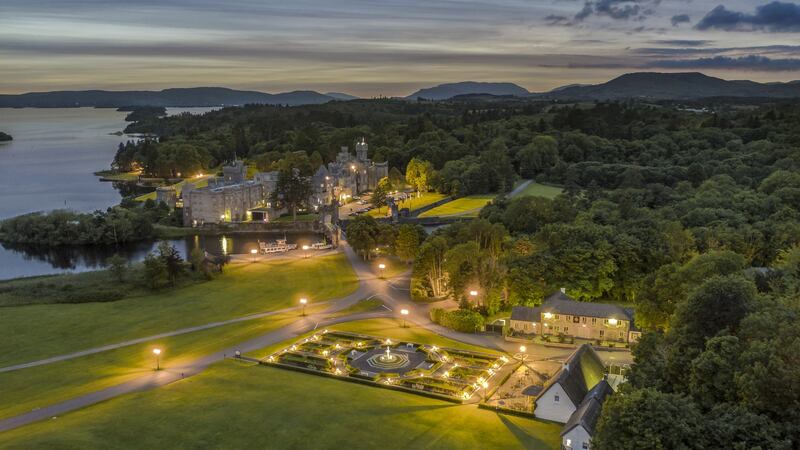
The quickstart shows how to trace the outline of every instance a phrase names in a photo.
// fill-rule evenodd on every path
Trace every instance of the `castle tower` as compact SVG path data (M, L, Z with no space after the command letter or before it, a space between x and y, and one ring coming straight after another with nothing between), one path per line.
M363 136L356 144L356 154L357 160L364 162L368 160L368 144Z

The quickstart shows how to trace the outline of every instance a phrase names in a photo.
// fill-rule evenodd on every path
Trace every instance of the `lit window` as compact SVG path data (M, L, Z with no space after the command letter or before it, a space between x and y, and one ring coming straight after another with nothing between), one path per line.
M571 447L571 439L566 439L566 447Z

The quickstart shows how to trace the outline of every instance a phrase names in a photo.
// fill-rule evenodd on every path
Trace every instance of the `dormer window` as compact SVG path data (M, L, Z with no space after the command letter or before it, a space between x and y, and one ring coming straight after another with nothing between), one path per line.
M559 395L555 395L554 397L554 401L557 402L561 401L560 400L560 396Z

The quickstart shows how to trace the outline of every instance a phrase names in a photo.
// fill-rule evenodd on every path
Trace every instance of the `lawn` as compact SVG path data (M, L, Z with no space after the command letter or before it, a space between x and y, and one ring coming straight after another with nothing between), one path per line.
M554 186L545 185L538 183L533 182L528 185L524 190L517 195L517 197L532 196L544 197L546 198L553 199L554 198L563 192L562 188Z
M60 362L0 374L0 419L22 414L35 408L54 403L122 383L152 370L153 362L152 349L157 347L163 350L161 364L163 368L179 367L193 359L217 352L281 327L299 318L297 312L293 311L268 317L156 340ZM313 308L309 308L308 312L324 309L323 304Z
M213 175L205 175L198 177L187 179L172 185L171 186L175 188L177 196L180 196L183 187L186 183L190 183L194 184L195 188L203 188L208 186L208 180L216 176L212 174ZM156 192L155 191L136 197L135 200L138 201L143 202L149 199L156 200Z
M428 192L430 193L425 193L418 197L414 194L411 194L411 197L406 200L402 201L397 205L399 209L407 208L412 212L419 209L441 200L447 197L445 194L434 193ZM369 211L368 214L374 217L385 217L388 210L385 206L380 212L376 209Z
M419 215L419 217L437 217L452 216L477 217L481 209L487 204L495 198L495 195L474 195L472 196L462 197L434 208Z
M319 214L299 214L295 217L297 222L311 222L319 219ZM273 222L294 222L291 214L288 215L284 216L275 219Z
M302 295L314 302L340 297L354 292L358 285L357 278L343 253L328 256L293 260L277 260L270 262L232 264L226 267L224 274L211 281L182 288L110 302L19 306L0 308L0 328L3 332L3 338L0 342L0 367L21 363L183 328L296 305L297 299Z
M410 448L497 448L558 449L560 442L558 424L498 414L469 405L457 405L429 398L269 367L257 366L228 360L217 364L197 376L153 390L124 396L51 420L30 425L0 435L0 447L5 448L307 448L391 449ZM425 341L424 331L414 331L418 342ZM265 350L267 354L287 344L282 343ZM366 326L362 323L358 328L375 329L375 325Z

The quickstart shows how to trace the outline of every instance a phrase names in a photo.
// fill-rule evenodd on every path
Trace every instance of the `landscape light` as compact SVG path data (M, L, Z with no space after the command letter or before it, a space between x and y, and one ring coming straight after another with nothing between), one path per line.
M302 311L301 315L304 316L306 315L305 309L306 305L308 302L307 298L301 298L299 301L301 305L302 309Z
M382 263L381 262L378 266L379 270L380 270L381 278L383 278L384 271L386 267L386 265Z
M256 262L256 256L258 252L258 250L256 249L251 249L251 251L250 252L253 257L253 262Z
M525 353L527 349L526 350L526 346L522 345L519 348L519 349L521 353Z
M302 249L304 252L304 258L308 258L308 251L309 247L308 245L304 245L303 244Z
M406 326L405 316L409 315L409 310L407 309L402 309L401 308L400 313L403 317L402 327L405 328Z
M472 290L469 292L470 296L475 297L478 295L478 291L474 290Z
M160 359L161 349L159 348L154 348L152 351L155 356L156 360L156 369L157 371L160 370Z

